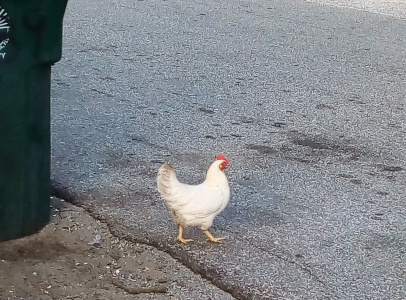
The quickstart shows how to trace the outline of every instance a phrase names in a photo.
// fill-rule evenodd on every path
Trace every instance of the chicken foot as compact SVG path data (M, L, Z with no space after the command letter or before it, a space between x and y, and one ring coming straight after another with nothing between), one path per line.
M215 243L219 243L226 238L217 238L212 235L209 231L210 230L204 230L204 233L208 236L208 240Z
M177 239L180 242L184 244L187 244L188 242L192 242L195 240L191 239L184 239L183 236L183 226L181 225L179 225L179 233Z

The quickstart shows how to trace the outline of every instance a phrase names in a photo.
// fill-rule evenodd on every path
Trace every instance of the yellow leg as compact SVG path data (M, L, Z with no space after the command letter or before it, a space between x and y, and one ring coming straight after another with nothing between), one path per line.
M179 233L177 239L180 242L184 244L187 244L189 242L193 242L193 239L184 239L183 236L183 226L181 225L179 225Z
M208 237L209 239L208 240L212 242L219 243L226 238L216 238L207 230L204 231L204 232Z

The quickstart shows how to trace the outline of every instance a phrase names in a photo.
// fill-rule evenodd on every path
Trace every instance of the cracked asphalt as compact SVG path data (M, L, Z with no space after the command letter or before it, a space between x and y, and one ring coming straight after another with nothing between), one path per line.
M386 299L397 300L406 299L406 264L405 153L406 11L401 4L390 10L373 5L376 1L216 1L112 1L70 1L66 12L63 58L53 69L52 108L52 181L55 195L84 206L109 224L120 235L135 242L151 245L167 253L237 299ZM217 235L227 237L227 241L219 245L208 244L199 229L188 229L184 235L197 241L187 246L176 244L176 228L156 190L155 179L158 167L165 161L172 162L183 182L196 183L203 180L206 169L218 152L224 154L232 162L228 174L232 191L229 207L215 219L213 230Z

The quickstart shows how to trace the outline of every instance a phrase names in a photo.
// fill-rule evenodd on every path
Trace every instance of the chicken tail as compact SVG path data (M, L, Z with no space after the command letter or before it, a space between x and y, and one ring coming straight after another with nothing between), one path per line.
M158 190L162 197L164 198L168 198L171 194L171 188L173 185L173 183L178 182L178 181L175 170L174 169L170 164L166 163L160 167L158 171L157 184Z

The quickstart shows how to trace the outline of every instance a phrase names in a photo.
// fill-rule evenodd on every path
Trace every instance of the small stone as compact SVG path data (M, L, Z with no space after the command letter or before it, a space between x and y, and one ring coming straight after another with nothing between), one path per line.
M116 249L112 249L109 253L109 255L112 259L117 260L119 260L121 258L120 251Z

